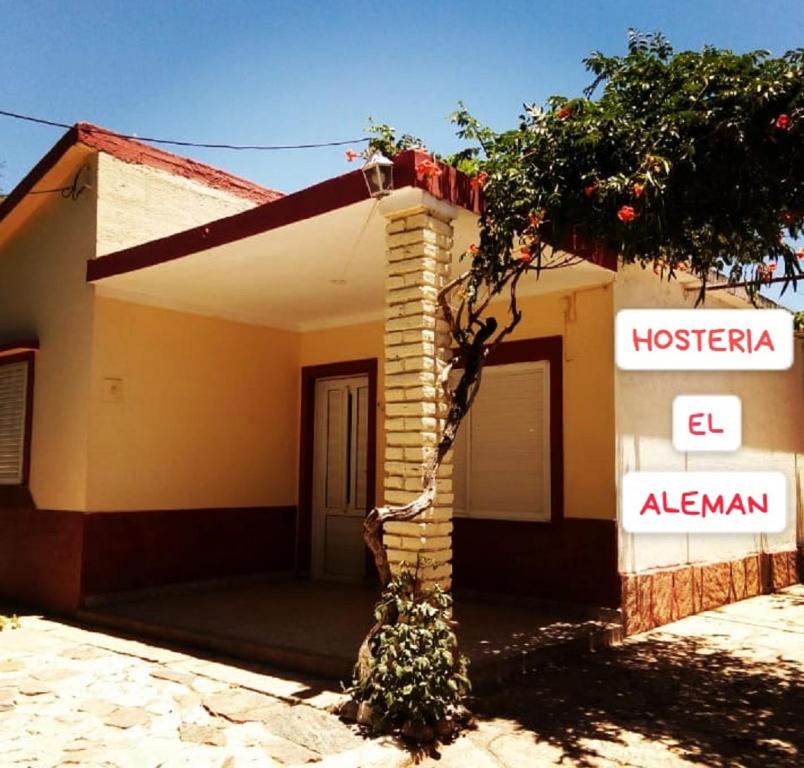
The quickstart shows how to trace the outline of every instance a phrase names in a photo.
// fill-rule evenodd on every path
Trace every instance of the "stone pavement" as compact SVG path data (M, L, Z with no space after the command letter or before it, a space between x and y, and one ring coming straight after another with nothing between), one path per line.
M634 768L707 766L721 768L804 767L804 586L797 585L779 593L757 597L694 616L628 639L623 644L565 662L542 665L515 685L475 703L479 727L443 750L440 760L423 762L422 768L516 768L560 765Z
M0 767L40 768L71 765L83 768L190 768L228 768L306 765L312 763L323 768L407 765L410 757L390 740L367 740L327 711L342 696L317 685L314 681L272 676L34 617L23 617L20 630L0 632Z
M804 587L799 585L779 594L758 597L674 623L595 653L544 662L511 686L473 702L478 726L433 757L418 760L422 768L536 768L549 765L650 768L654 766L774 767L804 765ZM21 630L0 632L0 766L115 768L282 766L314 765L323 768L374 768L412 765L415 759L391 739L367 740L327 711L342 697L315 680L255 671L34 617L24 617Z

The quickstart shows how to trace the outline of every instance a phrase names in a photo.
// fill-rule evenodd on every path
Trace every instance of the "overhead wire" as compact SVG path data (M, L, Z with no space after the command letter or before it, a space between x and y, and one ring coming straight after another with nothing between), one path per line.
M84 130L91 133L99 133L125 139L136 140L156 144L185 147L232 150L269 151L309 149L342 146L353 144L369 142L368 136L355 139L293 144L240 144L200 142L144 136L122 133L95 126L85 126ZM74 125L52 120L0 109L0 116L41 125L70 129Z

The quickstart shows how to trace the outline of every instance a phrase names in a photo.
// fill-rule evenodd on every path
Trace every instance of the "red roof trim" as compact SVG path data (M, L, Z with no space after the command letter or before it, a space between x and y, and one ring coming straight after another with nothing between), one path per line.
M470 177L451 166L439 164L441 174L428 178L419 177L415 168L421 161L433 159L428 153L418 150L409 150L399 154L394 160L394 181L397 188L411 186L425 190L434 196L475 213L480 214L482 207L482 194L480 188L473 189Z
M96 150L105 152L124 162L149 166L202 183L206 185L258 203L270 202L283 196L281 192L263 187L240 177L202 163L152 147L132 139L121 138L99 127L86 123L78 123L67 131L0 204L0 222L4 219L57 163L72 146L79 143Z
M243 178L219 169L182 156L159 149L132 139L123 138L100 127L86 123L79 123L75 127L78 136L77 140L89 147L105 152L124 162L150 166L180 176L200 182L208 186L260 203L270 202L282 196L281 192L263 187Z
M593 241L579 234L573 234L565 239L564 243L559 246L560 250L580 257L589 262L615 272L618 270L618 256L616 252L598 241Z

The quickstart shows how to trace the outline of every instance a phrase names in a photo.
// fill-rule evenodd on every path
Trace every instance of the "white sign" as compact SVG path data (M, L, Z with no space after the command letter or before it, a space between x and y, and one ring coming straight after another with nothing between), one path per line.
M784 473L774 472L630 472L623 476L622 491L622 525L628 533L776 533L784 531L786 518L786 479Z
M626 370L785 370L793 364L793 315L784 310L627 309L618 312L616 319L616 361L619 368Z
M741 402L739 397L731 395L678 395L673 402L672 413L673 445L676 450L684 452L729 452L738 450L741 445Z

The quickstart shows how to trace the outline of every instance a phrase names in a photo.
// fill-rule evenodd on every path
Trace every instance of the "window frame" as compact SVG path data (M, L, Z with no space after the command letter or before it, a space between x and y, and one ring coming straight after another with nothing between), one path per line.
M28 487L30 482L31 449L33 418L33 404L35 369L35 354L32 350L7 354L0 354L0 366L8 365L21 362L27 363L25 402L22 466L21 479L19 483L3 483L2 487Z
M548 397L549 485L550 514L548 519L544 520L503 517L476 517L469 515L456 517L456 520L492 520L507 524L550 525L560 524L564 518L564 459L563 436L564 429L563 410L563 368L564 356L562 336L549 336L504 342L494 349L485 363L486 366L493 366L520 363L545 361L549 364Z

